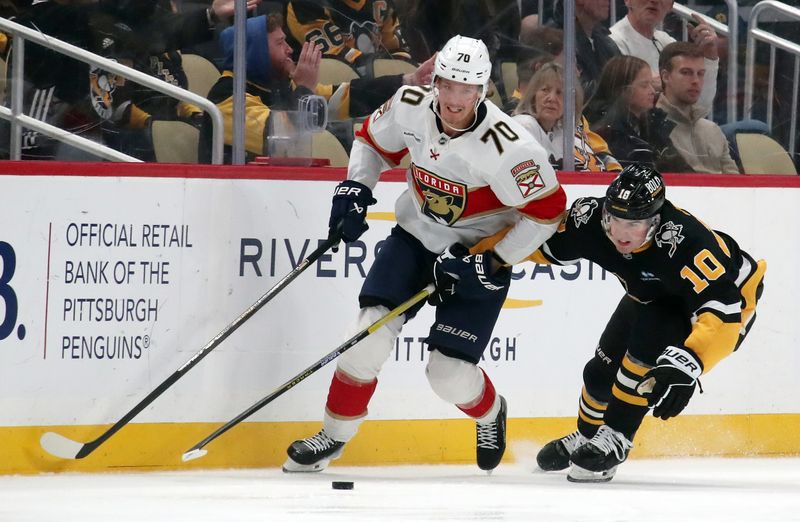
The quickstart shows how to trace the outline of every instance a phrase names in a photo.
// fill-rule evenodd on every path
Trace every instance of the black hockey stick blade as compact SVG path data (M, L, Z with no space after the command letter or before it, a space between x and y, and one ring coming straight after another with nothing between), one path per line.
M52 455L65 459L80 459L89 455L149 405L218 346L289 284L340 240L338 230L320 244L308 257L304 259L290 272L279 281L238 317L220 332L201 349L157 387L152 391L119 420L94 440L84 443L73 440L54 432L45 432L40 438L40 444L45 451Z
M346 341L304 370L222 426L188 450L182 456L182 460L186 462L205 456L208 452L203 448L209 443L225 433L301 382L338 357L343 353L380 328L393 319L399 316L419 302L423 300L434 291L434 285L431 284Z

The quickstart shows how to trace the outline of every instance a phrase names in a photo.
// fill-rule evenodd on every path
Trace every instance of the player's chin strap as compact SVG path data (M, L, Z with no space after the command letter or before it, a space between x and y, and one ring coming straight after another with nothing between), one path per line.
M433 111L442 123L445 126L457 132L466 132L474 126L478 119L478 108L485 98L488 88L488 84L484 84L482 88L482 94L476 101L473 108L474 118L470 125L465 128L461 129L447 123L441 115L439 109L439 94L438 89L435 84L435 77L433 77L431 85L434 94L433 107Z

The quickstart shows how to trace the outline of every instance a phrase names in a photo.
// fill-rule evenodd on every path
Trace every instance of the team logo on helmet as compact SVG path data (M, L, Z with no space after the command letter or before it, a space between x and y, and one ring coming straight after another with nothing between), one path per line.
M412 164L412 169L416 190L422 213L439 223L450 226L460 218L465 209L467 189L466 185L442 178L430 172Z
M599 204L596 200L587 198L579 198L573 205L571 213L576 228L578 228L583 224L587 224L589 221L594 211L598 208Z
M545 188L545 183L542 179L539 165L534 160L526 160L516 165L511 169L511 173L515 180L523 198L527 198L535 194Z
M658 247L662 247L664 245L669 245L670 248L668 254L670 258L673 257L678 245L686 238L682 234L683 225L677 224L671 221L669 221L661 226L655 235L654 239Z

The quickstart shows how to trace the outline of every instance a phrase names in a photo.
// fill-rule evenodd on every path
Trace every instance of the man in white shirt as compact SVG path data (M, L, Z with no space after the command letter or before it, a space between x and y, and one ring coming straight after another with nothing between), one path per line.
M665 32L655 29L663 22L665 17L672 10L673 0L624 0L629 11L627 15L612 26L610 30L612 40L616 43L622 54L635 56L648 62L653 72L654 82L660 89L659 67L659 56L665 46L677 40ZM689 39L702 50L705 61L705 83L698 104L710 110L712 108L715 95L719 65L716 32L699 17L694 17L698 24L689 30Z

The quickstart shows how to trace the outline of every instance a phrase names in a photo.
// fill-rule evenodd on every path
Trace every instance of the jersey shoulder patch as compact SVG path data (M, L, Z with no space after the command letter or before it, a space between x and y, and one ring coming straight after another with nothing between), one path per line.
M677 223L673 220L669 220L660 225L654 236L654 240L657 246L666 250L669 257L673 258L678 249L678 247L686 238L683 231L684 227L682 223Z
M599 201L595 198L589 197L583 197L575 200L570 211L570 218L573 222L575 228L577 229L584 225L588 224L592 217L597 212L600 207Z

